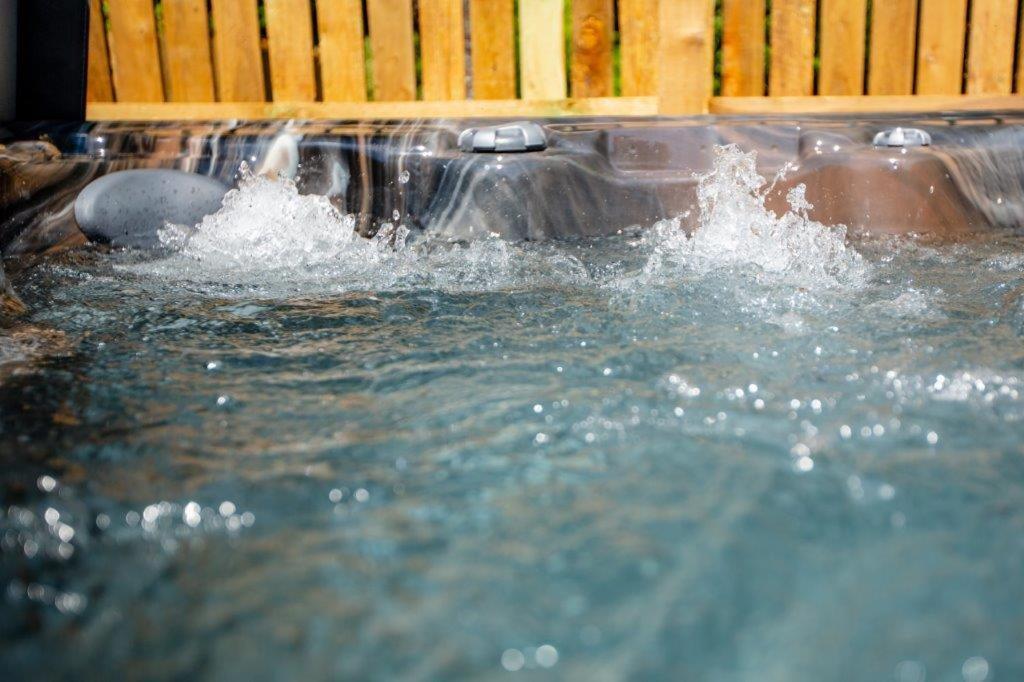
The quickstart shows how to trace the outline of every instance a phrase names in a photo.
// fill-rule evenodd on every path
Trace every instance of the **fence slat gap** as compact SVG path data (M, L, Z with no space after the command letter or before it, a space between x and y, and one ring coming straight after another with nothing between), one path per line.
M1015 87L1014 92L1018 94L1024 93L1024 11L1021 11L1019 16L1016 66L1015 83Z

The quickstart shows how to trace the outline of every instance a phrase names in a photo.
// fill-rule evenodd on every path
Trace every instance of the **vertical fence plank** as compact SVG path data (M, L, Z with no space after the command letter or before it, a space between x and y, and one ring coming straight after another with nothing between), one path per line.
M212 0L214 66L219 100L227 102L242 102L263 101L265 97L265 83L260 45L260 35L256 0Z
M920 0L918 57L916 95L952 95L961 93L964 69L964 54L967 8L967 0Z
M466 98L465 75L465 29L462 0L419 0L419 14L420 46L422 63L423 99L428 100L460 100Z
M413 36L413 17L411 0L367 0L367 6L373 65L374 97L376 101L403 101L416 99L416 81Z
M809 96L813 94L814 84L814 74L813 65L815 44L816 0L773 0L771 8L771 62L769 76L769 94L773 96Z
M168 101L193 102L206 102L215 101L209 35L209 19L205 0L163 0L163 64Z
M310 0L264 0L272 97L274 101L308 102L316 100L316 86L313 56L313 40Z
M613 95L612 48L614 20L613 0L572 0L571 92L573 97L606 97Z
M324 102L361 102L366 98L364 38L362 4L361 0L320 0L317 4L317 17L323 98Z
M110 52L114 85L119 101L130 102L159 102L164 100L161 71L157 43L153 4L151 0L118 0L108 5L110 25Z
M968 55L967 93L981 95L1011 94L1013 84L1013 68L1017 26L1017 0L973 0L971 5L970 32Z
M765 94L765 28L766 7L765 0L723 0L722 76L722 95L727 96L761 96Z
M519 0L520 44L520 79L523 99L553 100L566 98L565 50L563 25L564 15L564 0Z
M863 81L865 58L867 0L821 0L820 33L820 64L818 91L819 95L862 95L864 87Z
M619 0L619 17L622 96L649 96L657 94L658 13L658 0Z
M514 11L513 0L471 0L470 13L473 95L474 99L514 99L516 94L514 23Z
M618 36L621 52L623 92L623 97L640 97L657 94L657 0L618 0Z
M110 102L114 100L106 38L106 33L100 4L102 0L90 0L90 18L87 87L87 102Z
M713 94L714 20L714 0L661 0L659 10L659 65L658 90L661 112L667 114L691 114L707 112L710 98Z
M872 16L868 84L868 95L910 95L913 91L915 44L917 33L917 16L918 0L887 0L873 3Z

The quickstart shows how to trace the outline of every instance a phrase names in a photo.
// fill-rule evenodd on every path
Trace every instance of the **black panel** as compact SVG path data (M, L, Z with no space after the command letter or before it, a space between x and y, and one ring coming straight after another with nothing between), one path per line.
M17 90L16 101L17 118L23 120L84 120L87 63L89 0L19 0L18 7Z

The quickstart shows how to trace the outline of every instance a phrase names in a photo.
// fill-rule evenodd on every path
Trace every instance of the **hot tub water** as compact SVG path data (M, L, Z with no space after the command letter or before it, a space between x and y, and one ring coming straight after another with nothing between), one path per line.
M95 251L50 259L15 282L32 313L25 323L63 336L58 351L0 374L0 450L3 463L1 667L22 678L128 671L135 676L437 678L520 675L586 679L897 680L1015 679L1023 675L1024 421L1024 242L1013 232L992 231L964 243L858 236L808 220L798 191L781 219L768 214L750 156L724 148L700 187L700 229L687 237L672 220L605 239L536 243L484 239L463 245L409 237L397 226L371 241L350 237L351 222L322 199L299 195L291 183L252 177L194 232L168 227L161 257Z

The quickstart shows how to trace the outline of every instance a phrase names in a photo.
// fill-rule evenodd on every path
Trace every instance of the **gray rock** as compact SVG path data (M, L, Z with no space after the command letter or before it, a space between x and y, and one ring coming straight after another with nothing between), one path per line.
M151 248L159 245L158 230L168 223L192 226L200 222L204 216L216 212L229 188L218 180L201 175L170 169L136 169L112 173L94 180L81 192L75 202L75 218L80 228L90 239L120 247Z

